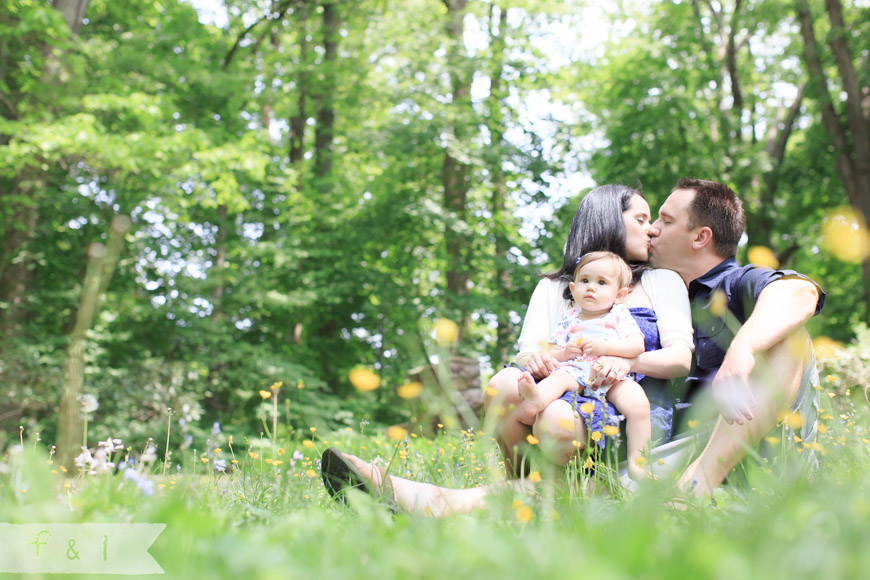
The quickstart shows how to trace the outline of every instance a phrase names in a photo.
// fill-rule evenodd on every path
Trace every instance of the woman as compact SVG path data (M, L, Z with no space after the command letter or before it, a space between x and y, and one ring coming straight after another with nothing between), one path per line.
M659 439L670 439L673 402L668 395L664 379L686 375L690 368L693 348L691 318L686 285L676 273L666 270L650 270L646 268L649 246L650 208L640 192L622 185L607 185L592 190L582 200L571 225L560 270L543 276L532 295L519 340L518 366L527 368L538 381L549 375L558 363L544 350L561 313L568 307L570 296L567 286L579 257L591 251L611 251L631 263L634 277L631 290L622 303L629 308L644 333L646 352L635 358L601 357L599 372L592 385L611 385L623 380L630 370L645 376L641 383L651 403L652 421ZM485 404L487 417L497 419L496 431L509 478L519 476L518 448L530 433L535 435L554 463L565 466L588 438L585 422L578 420L578 406L585 402L601 405L599 400L572 400L570 395L554 402L536 416L528 417L523 413L517 385L523 370L512 366L502 370L491 379ZM328 490L335 496L348 486L370 489L370 484L388 486L394 499L405 509L441 515L466 512L483 505L492 486L464 489L447 489L391 476L384 482L382 472L366 462L330 449L324 453L322 463L323 478Z

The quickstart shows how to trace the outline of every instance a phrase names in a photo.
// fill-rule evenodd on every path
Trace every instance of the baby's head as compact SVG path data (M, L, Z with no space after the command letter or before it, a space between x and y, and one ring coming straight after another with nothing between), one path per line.
M617 255L611 252L599 251L585 254L579 259L575 268L573 282L569 285L575 303L582 308L598 310L605 309L609 310L613 303L628 294L632 280L632 273L627 263Z

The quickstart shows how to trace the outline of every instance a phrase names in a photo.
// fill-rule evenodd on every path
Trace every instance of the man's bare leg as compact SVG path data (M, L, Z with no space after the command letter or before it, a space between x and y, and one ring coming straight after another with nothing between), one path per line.
M746 450L753 447L776 426L781 412L788 409L797 397L806 361L799 353L810 347L808 335L802 334L797 337L793 337L778 344L759 359L750 379L756 401L755 418L742 424L734 423L729 425L720 415L717 419L708 443L696 460L685 471L677 482L680 488L700 498L712 496L713 489L720 485L728 474L746 454Z

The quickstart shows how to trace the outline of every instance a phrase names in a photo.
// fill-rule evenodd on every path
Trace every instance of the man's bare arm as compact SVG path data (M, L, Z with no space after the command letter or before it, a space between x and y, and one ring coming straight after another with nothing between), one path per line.
M755 367L757 355L764 353L796 332L814 315L819 296L816 286L809 281L791 278L778 280L769 284L762 290L752 314L738 331L727 350L722 364L713 381L713 392L723 417L730 423L754 419L755 400L749 389L749 377Z

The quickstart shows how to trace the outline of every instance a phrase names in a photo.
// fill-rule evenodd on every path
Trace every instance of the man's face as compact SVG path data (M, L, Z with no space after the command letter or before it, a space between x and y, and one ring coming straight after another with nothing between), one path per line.
M693 230L689 230L689 207L695 195L694 190L678 189L672 192L661 207L657 218L650 228L649 233L651 237L650 248L650 264L655 267L671 269L680 272L683 264L692 258L692 249Z

